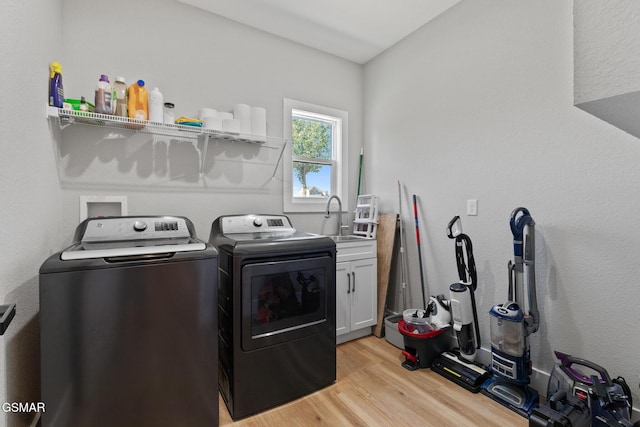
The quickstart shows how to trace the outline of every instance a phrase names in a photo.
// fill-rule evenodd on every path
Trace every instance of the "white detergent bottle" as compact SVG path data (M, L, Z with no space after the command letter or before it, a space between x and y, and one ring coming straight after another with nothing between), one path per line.
M163 95L156 86L149 94L149 122L162 123L164 122Z

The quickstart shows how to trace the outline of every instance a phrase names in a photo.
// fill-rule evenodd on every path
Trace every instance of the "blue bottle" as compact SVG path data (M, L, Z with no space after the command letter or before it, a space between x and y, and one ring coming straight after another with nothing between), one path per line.
M49 99L49 106L60 108L64 107L63 106L64 98L64 94L61 71L62 71L62 67L59 63L54 61L50 65Z

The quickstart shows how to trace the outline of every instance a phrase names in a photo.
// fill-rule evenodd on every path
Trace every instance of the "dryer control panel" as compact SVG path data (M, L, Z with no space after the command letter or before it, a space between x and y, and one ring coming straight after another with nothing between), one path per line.
M222 218L221 225L223 235L224 234L250 233L295 232L296 230L292 225L288 217L281 215L265 215L249 214L247 215L227 216Z

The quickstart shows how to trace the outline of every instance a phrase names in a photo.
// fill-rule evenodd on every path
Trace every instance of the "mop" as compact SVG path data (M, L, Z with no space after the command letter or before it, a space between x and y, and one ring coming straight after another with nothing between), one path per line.
M361 186L362 171L363 163L363 149L362 147L360 151L359 164L358 178L357 191L357 196L360 196Z
M398 189L399 211L400 242L401 268L402 305L402 312L407 308L406 302L407 276L407 267L408 269L407 261L404 244L404 230L402 208L402 191L400 182L398 179Z
M417 203L417 197L414 193L413 198L414 211L415 225L416 235L418 255L419 266L420 272L421 285L423 305L425 312L427 311L426 296L423 267L422 260L422 256L420 238L419 225Z

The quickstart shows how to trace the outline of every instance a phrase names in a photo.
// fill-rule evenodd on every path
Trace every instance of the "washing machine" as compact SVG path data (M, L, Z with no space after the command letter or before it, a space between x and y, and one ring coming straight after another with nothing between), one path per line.
M217 335L217 251L210 245L196 238L193 224L187 218L174 216L140 216L96 218L87 219L77 227L72 246L47 258L40 269L41 398L45 405L41 420L42 427L75 426L109 427L118 426L218 426Z
M285 215L242 214L219 217L213 222L209 241L218 249L219 257L218 295L219 335L219 388L230 415L235 420L284 404L333 384L336 380L336 247L334 241L328 237L296 230Z

